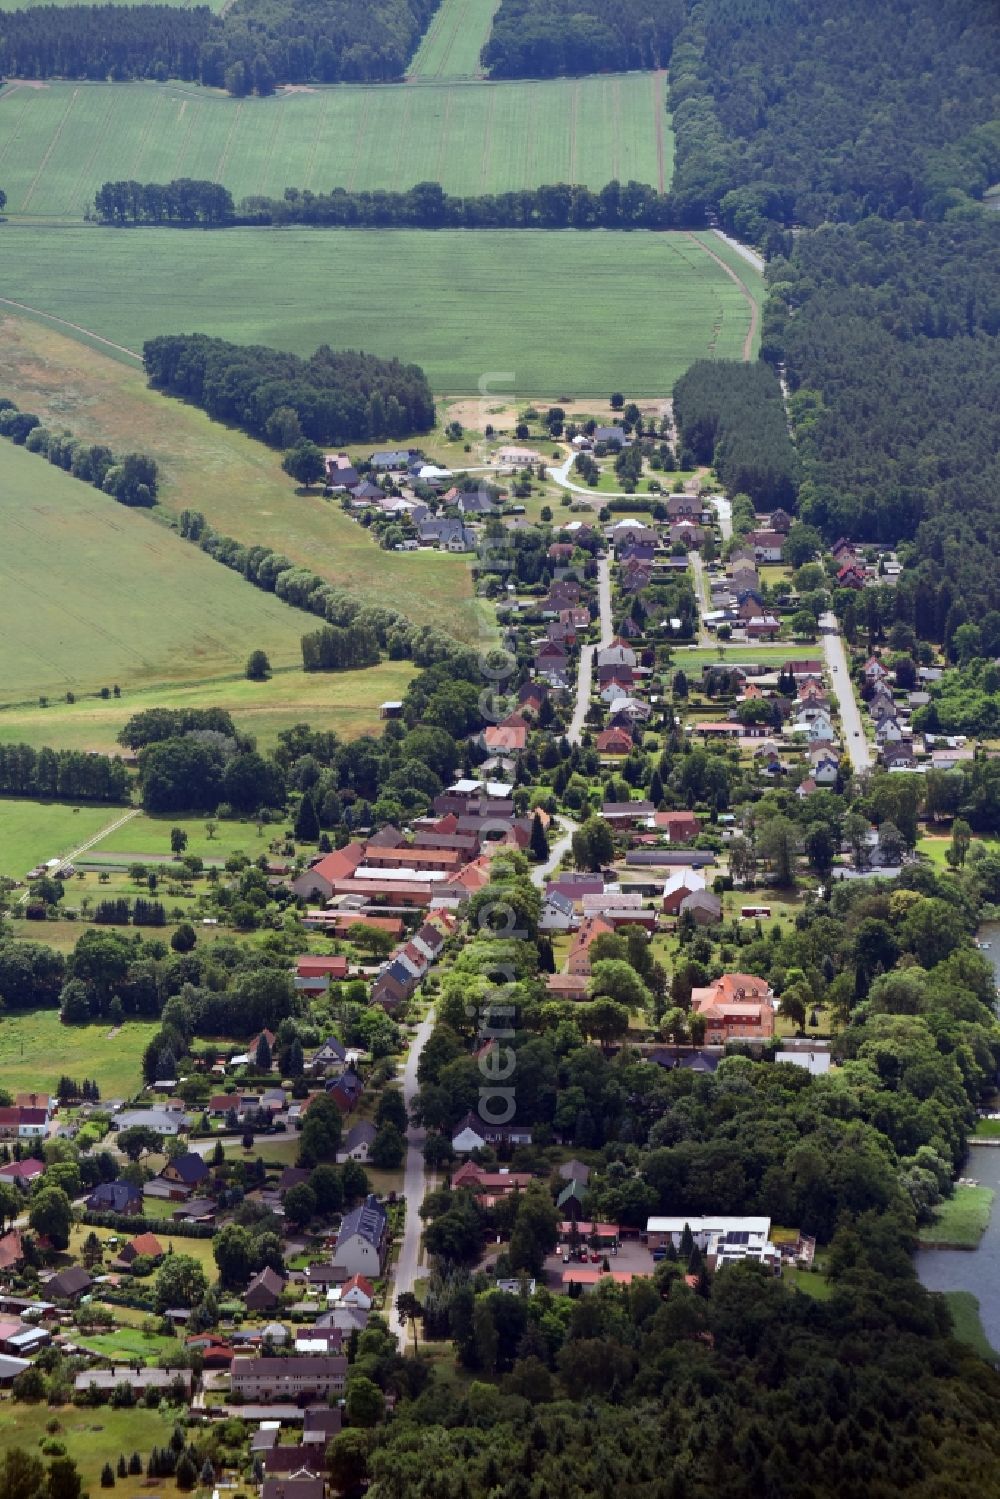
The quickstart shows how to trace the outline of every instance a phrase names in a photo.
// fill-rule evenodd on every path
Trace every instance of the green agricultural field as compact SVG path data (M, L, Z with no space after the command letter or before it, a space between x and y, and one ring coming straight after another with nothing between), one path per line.
M156 1022L127 1021L111 1040L108 1025L62 1026L57 1010L11 1011L0 1018L0 1087L13 1091L33 1089L55 1091L61 1076L96 1079L104 1098L134 1096L141 1084L141 1055L157 1028ZM38 923L37 940L45 940L45 927Z
M668 186L672 149L664 99L664 74L633 74L583 78L491 83L312 88L283 91L271 97L238 99L193 85L48 83L29 89L15 83L0 91L0 175L7 193L7 214L82 221L104 180L166 181L181 177L219 181L238 200L251 195L281 196L286 188L408 189L419 181L438 180L448 192L467 194L508 191L568 180L597 188L614 178Z
M127 809L105 806L77 805L0 797L0 876L22 880L28 870L47 859L62 857L89 841L124 815ZM12 736L16 743L19 736Z
M442 0L410 66L407 76L410 81L481 75L480 53L489 36L499 0Z
M99 1482L101 1470L107 1461L117 1464L118 1455L123 1452L127 1458L136 1450L145 1460L153 1446L165 1446L169 1442L177 1413L139 1406L131 1409L59 1407L53 1408L42 1402L29 1404L7 1400L3 1406L1 1449L17 1445L41 1456L38 1445L48 1438L51 1421L59 1423L54 1433L78 1465L84 1491L96 1496L102 1492ZM117 1480L113 1493L116 1499L131 1499L150 1490L150 1480L139 1475ZM173 1479L157 1479L154 1491L164 1499L173 1499L179 1493Z
M935 1211L931 1224L922 1226L918 1232L919 1244L925 1247L976 1249L988 1224L994 1193L989 1187L958 1185L955 1189L952 1197L944 1200Z
M116 737L127 718L150 707L221 707L230 711L239 730L254 735L261 747L272 748L280 732L300 722L308 722L313 729L332 730L345 739L380 731L379 707L382 702L402 698L416 668L406 661L387 661L378 666L353 672L308 674L298 670L279 671L265 683L251 683L244 676L205 680L193 686L168 685L125 692L120 699L78 698L72 705L59 700L42 709L37 704L0 710L0 743L24 743L55 748L84 747L110 754L123 753ZM310 628L309 619L302 615L302 631ZM0 823L2 827L4 804L0 802Z
M301 496L280 468L280 456L265 445L211 420L203 412L149 390L140 370L28 317L0 317L4 366L1 390L51 425L66 428L88 441L107 441L116 451L135 446L153 455L161 466L160 504L175 515L186 507L201 510L215 528L248 544L266 545L357 595L382 605L388 597L416 623L443 628L473 643L489 634L489 627L472 601L472 574L464 558L435 553L399 554L381 551L363 528L317 492ZM206 568L199 598L228 598L234 588L245 601L251 625L255 609L283 607L209 559L195 557L189 543L177 541L187 563ZM171 313L164 297L161 327L197 326L201 313L178 302ZM268 644L256 629L243 635L237 665L241 671L249 647ZM288 610L295 623L295 659L300 662L299 637L313 625L308 615ZM348 733L355 696L366 714L370 700L349 689L343 731ZM82 243L79 275L88 279L95 269ZM151 523L108 501L115 515L144 526ZM277 701L282 688L265 688L249 699ZM310 348L324 337L338 343L336 331L329 328L315 332ZM41 459L23 455L39 465L46 483L53 472ZM75 230L40 235L47 243ZM292 703L290 722L303 716ZM189 662L182 667L190 680L195 674ZM213 674L199 663L200 679ZM199 276L194 255L190 275ZM64 479L85 492L80 481ZM388 689L381 698L401 695Z
M59 231L12 225L4 233L4 295L136 351L149 336L190 328L240 341L257 341L307 354L321 342L419 362L440 394L472 394L484 380L503 397L592 397L620 387L635 397L666 395L679 375L698 357L740 358L748 335L751 309L747 295L690 234L649 232L232 230L203 233L74 228ZM226 469L226 495L236 513L230 530L244 541L263 540L235 522L254 508ZM311 515L322 500L295 501L285 485L286 504ZM274 456L254 445L256 463L277 471ZM412 577L411 559L402 558L403 570ZM178 421L169 432L176 451Z
M7 440L0 442L0 587L4 602L4 641L0 701L10 702L166 678L195 678L243 668L249 648L263 646L276 666L298 662L305 615L248 585L144 514L127 508Z

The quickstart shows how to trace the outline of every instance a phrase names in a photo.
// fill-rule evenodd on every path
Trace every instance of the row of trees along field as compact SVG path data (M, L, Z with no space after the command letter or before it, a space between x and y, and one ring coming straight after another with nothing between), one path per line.
M184 510L179 519L181 535L264 591L273 593L289 605L316 616L342 631L355 626L371 638L376 653L371 657L371 647L365 648L366 661L351 659L360 653L354 645L333 651L329 645L324 648L327 659L321 661L311 646L303 645L304 658L311 669L373 664L382 650L393 660L410 659L422 667L447 659L457 650L454 639L442 631L412 625L406 616L393 610L367 605L307 569L293 564L287 557L260 546L248 547L209 528L202 513Z
M683 0L564 0L501 0L490 36L482 52L482 62L494 78L541 77L667 67L674 39L685 23L686 8Z
M775 0L731 0L695 9L693 21L678 40L671 64L671 105L677 150L673 191L717 209L727 230L757 243L794 222L808 227L831 221L855 221L872 214L940 219L970 206L1000 175L1000 32L994 0L968 0L957 6L930 0L813 0L806 6Z
M155 504L158 484L158 468L155 460L145 454L131 453L116 457L105 444L86 444L67 432L54 432L44 426L37 415L20 411L12 400L0 396L0 435L47 459L52 464L113 497L125 506L150 507Z
M704 360L694 363L674 386L674 414L682 442L699 464L714 464L729 495L744 493L762 506L794 508L798 486L798 463L790 438L778 379L766 365Z
M43 5L6 13L0 33L0 74L16 77L64 77L96 80L137 78L189 80L227 89L232 95L271 94L278 83L383 81L400 78L436 7L436 0L238 0L218 16L204 6L134 5Z
M600 189L560 183L497 194L458 196L447 194L438 183L423 182L406 191L351 191L337 187L326 193L288 187L281 198L250 196L235 205L229 191L216 184L186 178L163 184L126 181L105 182L95 197L95 212L101 222L118 226L165 225L211 227L300 224L342 227L491 228L660 229L683 226L674 199L643 183L612 181ZM695 227L704 221L698 213L688 221Z
M934 640L1000 606L995 554L1000 525L1000 224L985 214L976 222L890 225L874 219L855 227L828 227L799 238L792 260L772 262L762 350L765 360L786 365L802 473L799 513L831 540L842 533L868 541L913 541L904 554L932 595L946 584L945 608L921 603L918 634Z
M238 425L252 435L288 448L303 437L320 444L400 436L430 430L435 418L433 394L421 368L352 351L336 352L323 345L309 359L257 345L238 345L200 334L163 336L144 343L145 370L153 387L202 407L214 418Z

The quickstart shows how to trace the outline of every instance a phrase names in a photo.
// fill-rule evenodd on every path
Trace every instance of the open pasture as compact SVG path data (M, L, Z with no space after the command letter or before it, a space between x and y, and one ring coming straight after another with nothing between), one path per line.
M61 1025L57 1009L29 1011L8 1011L0 1020L0 1087L15 1093L22 1090L55 1091L62 1075L97 1080L103 1098L131 1098L142 1087L141 1056L157 1028L157 1022L128 1020L110 1040L108 1023L89 1025ZM45 941L45 924L34 923L36 940ZM91 928L79 925L79 935Z
M6 440L0 442L0 588L4 601L3 645L0 649L0 701L10 702L127 683L201 676L242 669L250 648L263 647L276 665L299 661L304 615L251 587L144 514L133 511Z
M0 801L0 877L22 880L29 869L50 858L62 857L84 844L125 815L128 808L38 801L4 796ZM13 742L20 742L19 736L12 736Z
M67 228L57 233L13 224L4 234L4 295L137 351L153 335L187 329L309 353L323 342L417 362L424 367L435 390L453 395L474 394L484 379L502 398L603 396L616 387L635 397L663 396L694 359L740 358L751 320L747 295L706 252L700 238L683 233L538 231L225 230L212 232ZM228 528L244 542L264 540L245 524L256 507L233 469L222 468L226 489L243 521ZM254 465L281 481L275 454L219 428L207 439L214 450L252 447ZM205 445L208 419L189 412L168 419L161 408L157 421L168 428L174 453L182 425ZM266 509L283 504L303 517L331 507L318 499L296 500L285 483ZM339 538L351 534L379 561L379 592L387 581L386 559L337 511ZM290 555L299 520L275 544ZM400 559L409 580L417 576L421 559ZM198 477L191 475L183 503L193 504ZM324 552L318 547L310 561L321 572ZM173 404L146 392L146 402Z
M1 1449L17 1446L41 1456L39 1443L48 1440L52 1422L58 1422L53 1435L65 1445L77 1464L85 1493L100 1494L100 1473L108 1459L115 1465L121 1452L128 1458L134 1450L145 1460L153 1446L165 1446L169 1440L177 1413L138 1406L129 1409L95 1408L67 1406L51 1408L45 1402L29 1403L6 1400L4 1404ZM150 1492L150 1481L141 1474L117 1479L113 1492L117 1499L133 1499ZM155 1492L163 1499L173 1499L179 1493L174 1478L155 1480Z
M288 186L327 192L333 188L402 190L424 180L439 181L448 192L468 194L505 191L564 181L600 187L613 178L659 184L661 168L669 178L670 144L662 74L634 74L573 79L304 89L241 100L191 84L53 82L29 89L14 83L0 91L0 177L7 195L7 214L46 220L83 218L104 180L164 181L185 177L221 182L238 201L248 195L281 196Z

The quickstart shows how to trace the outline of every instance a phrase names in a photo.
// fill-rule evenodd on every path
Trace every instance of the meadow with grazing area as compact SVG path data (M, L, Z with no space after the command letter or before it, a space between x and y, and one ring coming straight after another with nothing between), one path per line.
M264 545L366 600L383 606L388 599L415 623L442 628L475 642L482 637L479 611L472 602L472 575L464 558L433 552L402 554L382 551L364 529L318 491L300 495L281 469L281 455L261 442L214 422L202 411L149 390L141 370L27 317L0 318L5 361L0 392L53 425L89 441L105 441L117 449L133 445L155 457L161 469L159 504L175 515L185 508L200 510L215 528L247 545ZM187 577L202 577L198 600L227 598L234 589L246 601L247 621L253 623L255 610L286 608L186 543L165 535L192 570ZM199 324L181 296L170 311L168 297L161 302L160 331ZM251 647L267 648L274 666L282 663L258 630L244 630L238 660L226 663L241 670ZM301 662L299 638L317 624L307 613L289 610L295 633L294 660ZM37 456L22 455L38 466L43 484L53 475L87 494L87 486L59 475ZM99 263L88 259L85 248L90 232L85 235L78 272L91 285ZM196 672L182 660L176 674L204 678L211 674L207 660ZM130 514L109 500L109 508L128 522ZM157 273L150 268L147 295L154 293ZM190 261L189 275L197 281L197 254ZM351 720L351 695L339 699ZM161 534L146 517L131 518ZM63 232L41 236L46 243L60 239ZM140 236L125 235L141 251ZM248 694L255 703L267 698L267 689L259 696ZM317 330L307 347L322 341ZM333 684L339 679L324 675L321 681ZM303 716L293 706L291 722ZM363 714L370 702L360 697ZM214 237L198 236L204 246Z
M323 343L416 362L424 368L436 393L475 394L484 375L503 396L588 397L620 388L635 397L663 396L696 358L740 358L751 321L747 296L706 251L714 236L655 232L493 231L228 230L197 232L162 229L67 228L59 232L15 224L4 230L4 296L69 321L135 351L151 336L193 328L239 342L259 342L306 355ZM242 514L254 503L223 470ZM244 541L263 540L234 525L229 531ZM263 450L257 461L278 469L274 456ZM320 548L311 563L322 572Z
M310 674L297 670L277 671L267 682L250 682L243 676L210 679L189 685L167 684L124 693L121 700L79 696L72 705L60 700L44 708L35 703L0 710L0 743L25 743L58 749L83 748L114 755L123 753L116 736L131 715L152 707L193 708L220 707L230 712L239 731L253 735L261 748L272 749L279 733L303 721L315 730L334 731L344 740L380 731L379 707L383 701L402 698L416 668L407 661L386 661L377 666L355 671ZM0 827L5 804L0 802ZM303 630L311 628L303 615Z
M0 589L4 603L3 669L0 678L0 702L19 702L44 696L173 678L191 679L244 668L249 649L263 647L276 666L301 662L300 640L306 620L300 612L250 586L146 515L125 506L5 439L0 442Z
M62 1025L56 1009L11 1012L0 1017L0 1087L13 1092L32 1089L55 1092L61 1075L97 1080L103 1098L132 1098L141 1086L141 1058L157 1027L157 1022L127 1020L112 1038L108 1023L89 1025ZM33 922L31 935L38 941L46 941L46 924ZM77 924L78 935L91 928Z
M48 1440L51 1422L57 1422L54 1437L64 1443L77 1465L84 1490L94 1496L100 1494L100 1473L109 1458L114 1466L121 1452L128 1458L134 1450L145 1460L153 1446L167 1446L173 1429L176 1412L141 1406L125 1409L64 1406L52 1408L42 1401L36 1403L14 1402L6 1400L3 1406L1 1447L19 1446L40 1456L39 1443ZM131 1499L150 1492L150 1480L141 1474L117 1479L113 1492L116 1499ZM163 1499L174 1499L179 1492L173 1478L155 1480L155 1492Z
M598 188L614 178L667 187L672 151L662 76L638 74L502 83L347 86L286 90L265 98L237 98L189 84L53 82L30 88L14 83L0 91L0 177L7 195L7 214L82 221L103 181L127 179L156 183L186 177L222 183L237 202L249 195L281 196L287 187L326 192L333 188L405 190L424 180L439 181L447 192L465 194L500 192L565 181Z
M480 53L489 36L499 0L442 0L407 71L408 81L443 78L481 76Z
M10 797L0 798L0 876L22 880L29 869L48 859L62 857L91 839L123 816L128 809L121 807L46 802ZM13 736L15 742L20 742L18 736Z

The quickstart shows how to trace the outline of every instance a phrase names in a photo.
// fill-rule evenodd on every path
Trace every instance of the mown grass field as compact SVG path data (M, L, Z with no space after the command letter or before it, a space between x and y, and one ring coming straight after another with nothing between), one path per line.
M211 420L203 412L149 390L141 370L27 317L0 318L4 367L0 387L24 409L35 411L50 425L64 427L86 440L104 440L116 450L134 446L153 455L161 466L160 504L175 515L186 507L201 510L215 528L248 544L264 544L359 596L382 605L389 599L417 624L438 626L474 643L481 637L480 614L473 606L471 573L463 558L430 552L403 555L382 551L356 522L317 492L301 495L281 470L280 455L267 446ZM226 589L237 590L248 612L264 606L284 608L186 543L167 537L202 581L196 623L206 598L222 598ZM173 310L164 295L157 321L161 330L199 326L202 316L175 287ZM241 672L249 649L267 644L258 630L243 633L238 658L229 664ZM83 233L77 270L85 282L95 275L98 263L86 249L88 230ZM308 614L287 610L294 622L295 660L300 662L299 638L312 624ZM190 660L180 660L175 670L191 679L213 675L205 661L195 673ZM312 349L324 338L347 345L332 328L316 329L307 346ZM54 471L40 458L24 456L40 466L44 482ZM49 247L67 231L39 235ZM192 253L188 274L196 282L198 255ZM127 236L141 259L140 237ZM111 510L129 519L129 513L108 500ZM68 478L64 480L86 492L86 486ZM165 266L170 262L169 245L164 244ZM291 722L303 716L293 705ZM203 236L200 243L211 246L214 237ZM259 704L269 689L251 699ZM161 532L140 516L157 537Z
M72 705L58 700L41 709L36 703L0 710L0 743L25 743L56 748L84 748L111 754L123 753L116 736L129 716L152 707L220 707L230 711L239 730L253 734L261 747L272 748L280 732L305 721L314 729L331 730L346 739L380 731L379 706L383 701L401 698L416 669L408 662L386 661L378 666L353 672L308 674L298 670L279 671L264 683L251 683L242 676L207 680L194 685L179 686L172 684L124 692L120 699L79 698ZM302 632L310 628L308 616L302 615ZM0 802L0 824L4 805Z
M943 1201L935 1211L932 1223L920 1227L918 1234L919 1244L926 1247L976 1248L988 1224L994 1192L990 1187L958 1185L952 1197Z
M77 805L0 797L0 876L23 879L28 870L44 860L64 856L121 817L127 809L105 806Z
M16 1445L41 1455L38 1444L48 1437L48 1423L54 1419L60 1424L54 1436L62 1442L77 1464L85 1493L100 1494L100 1472L107 1460L116 1466L118 1455L123 1452L127 1458L136 1450L145 1461L153 1446L165 1446L169 1440L177 1413L139 1407L129 1409L60 1407L53 1409L44 1402L31 1404L4 1401L0 1450ZM150 1492L150 1481L142 1476L118 1478L113 1492L117 1499L131 1499L140 1494ZM165 1499L172 1499L179 1493L173 1479L157 1479L154 1491Z
M0 1020L0 1086L13 1092L30 1089L55 1091L61 1075L97 1080L103 1097L132 1097L141 1084L141 1056L157 1027L155 1022L127 1021L111 1040L108 1025L62 1026L57 1009L30 1011L8 1011ZM45 925L37 922L37 940L45 941ZM80 933L90 928L79 924Z
M197 855L203 858L223 859L236 852L242 852L255 859L268 850L268 842L281 834L282 825L266 825L259 837L256 822L228 820L218 822L210 839L206 830L206 818L159 816L141 813L96 843L88 855L99 861L103 855L114 854L134 856L133 863L157 857L172 859L170 837L173 827L181 827L187 835L186 853Z
M0 442L0 587L4 608L0 702L178 677L189 679L243 669L250 648L264 647L275 665L300 662L305 616L247 584L147 516L124 506L6 440Z
M565 181L600 187L613 178L668 185L672 154L664 100L664 74L638 74L502 83L431 83L420 86L342 86L281 92L271 97L238 99L191 84L131 84L47 83L30 89L15 83L0 91L0 175L7 193L7 214L46 219L83 219L104 180L164 181L186 177L222 182L238 201L248 195L282 196L285 189L407 189L424 180L440 181L446 191L465 194L506 191Z
M636 398L665 395L691 362L702 357L741 358L750 318L748 299L692 235L648 232L234 230L203 233L150 229L132 232L98 228L47 229L10 225L4 232L4 296L91 330L133 351L154 335L187 329L310 353L322 342L421 363L437 392L458 395L477 393L481 380L503 398L603 396L616 387ZM221 476L242 517L253 507L243 487L249 475L228 467L238 441L213 433L211 447L225 449L226 463L205 452L205 426L190 415L186 430L198 430L199 467L214 492ZM252 443L255 466L277 475L275 456ZM314 513L321 500L294 501L298 513ZM180 420L169 422L173 450L179 447ZM54 402L67 401L57 379ZM402 559L407 577L413 577L410 559ZM282 483L287 507L294 500Z
M494 16L498 7L498 0L442 0L415 55L407 73L408 80L418 80L481 76L480 53L489 36Z

